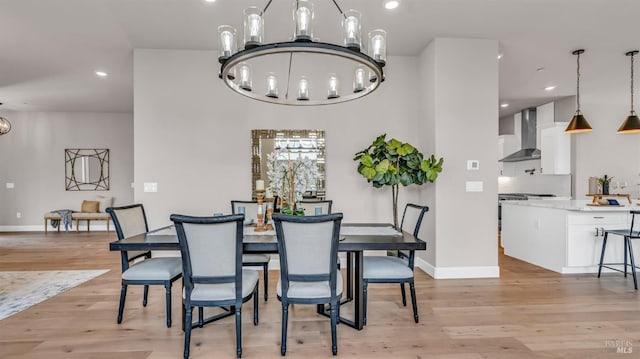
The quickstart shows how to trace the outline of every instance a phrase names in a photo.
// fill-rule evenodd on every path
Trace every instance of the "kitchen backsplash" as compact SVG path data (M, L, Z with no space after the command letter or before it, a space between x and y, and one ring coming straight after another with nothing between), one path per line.
M553 194L560 197L571 197L571 175L550 175L540 174L540 169L541 165L540 160L528 160L530 161L512 162L507 162L503 163L503 175L499 177L499 186L498 193L524 193Z

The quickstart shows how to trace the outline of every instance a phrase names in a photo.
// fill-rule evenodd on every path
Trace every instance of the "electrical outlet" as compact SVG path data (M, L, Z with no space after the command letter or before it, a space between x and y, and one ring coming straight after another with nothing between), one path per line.
M21 212L17 212L16 215L16 216L19 220L21 217Z
M14 183L6 183L6 188L9 189L13 189L15 187Z

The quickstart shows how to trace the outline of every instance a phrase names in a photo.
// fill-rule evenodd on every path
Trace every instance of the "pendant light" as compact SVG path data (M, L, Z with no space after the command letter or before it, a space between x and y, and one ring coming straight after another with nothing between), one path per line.
M640 132L640 120L636 114L634 110L634 56L640 52L637 50L626 52L626 56L630 56L631 68L631 101L630 114L624 121L620 127L617 132L620 133L636 133Z
M572 54L577 56L577 83L576 100L577 108L574 116L569 124L565 130L566 133L581 133L593 131L591 127L580 111L580 96L579 92L580 88L580 55L586 50L582 49L572 51Z

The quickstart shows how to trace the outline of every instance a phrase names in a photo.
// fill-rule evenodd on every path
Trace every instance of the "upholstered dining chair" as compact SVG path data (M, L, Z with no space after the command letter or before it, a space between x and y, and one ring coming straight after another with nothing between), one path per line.
M194 307L230 307L235 317L236 339L236 354L238 358L242 356L242 323L241 312L242 304L253 297L254 325L258 325L258 287L259 277L256 271L242 268L243 234L244 214L207 217L196 217L173 214L169 217L175 225L180 245L184 286L183 295L183 302L186 312L184 318L184 330L185 334L184 349L184 359L188 358L190 349L190 341L192 326L192 315Z
M264 300L268 301L268 268L271 257L270 254L253 253L249 254L244 254L242 260L244 266L255 267L262 267L263 272ZM257 201L251 201L231 200L232 214L245 213L245 222L257 221Z
M122 320L128 285L144 285L143 306L147 305L149 285L164 285L166 300L166 326L171 328L171 293L172 283L182 276L181 258L173 257L152 258L150 252L121 251L121 264L122 268L121 283L121 290L117 321L119 325ZM121 239L148 232L148 226L143 204L134 204L126 206L107 208L105 212L109 213L114 224L118 238Z
M319 215L324 214L332 214L332 200L304 200L297 203L295 208L300 208L304 209L305 216Z
M282 322L281 355L286 355L286 347L289 304L330 304L332 348L333 355L337 355L337 336L336 327L339 317L339 301L343 291L342 278L337 269L337 254L342 213L313 216L292 216L274 213L273 218L276 231L280 264L280 278L277 285L277 296L282 305Z
M386 256L365 256L363 264L363 285L364 289L363 300L364 323L366 324L367 320L367 292L369 283L400 283L401 288L402 302L405 307L406 305L405 283L409 284L414 317L414 321L418 324L419 320L414 283L414 250L409 251L399 251L396 253L391 253ZM414 204L407 204L404 210L401 225L401 230L410 233L417 239L424 215L428 211L428 207Z

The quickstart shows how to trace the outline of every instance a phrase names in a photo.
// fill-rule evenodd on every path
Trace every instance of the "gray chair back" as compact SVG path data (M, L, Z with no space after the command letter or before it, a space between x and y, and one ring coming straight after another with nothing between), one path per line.
M112 221L114 224L118 239L122 239L149 232L148 231L148 225L143 204L135 204L119 207L108 207L105 211L110 214ZM148 251L121 251L122 259L123 272L129 267L128 263L129 261L143 256L150 257L152 254Z
M402 219L401 226L402 231L410 233L417 239L419 239L419 233L424 215L430 209L427 207L409 203L405 207ZM397 254L408 259L408 265L412 270L414 267L414 251L408 251L400 250Z
M308 282L329 281L332 297L336 297L337 254L341 221L343 217L342 213L314 216L293 216L281 214L274 214L273 218L276 230L281 270L282 296L286 298L290 281Z
M242 272L242 256L243 228L244 214L207 217L197 217L173 214L169 217L175 224L181 251L185 291L188 295L198 283L208 284L229 283L236 282L236 299L242 300L242 275L235 275Z
M108 207L105 212L109 213L115 226L117 235L119 239L122 239L148 232L148 226L145 212L142 204L135 204L131 205L118 207Z
M296 207L304 209L305 216L323 215L332 213L332 200L304 200L296 204Z
M423 218L425 214L429 209L427 206L422 206L411 203L406 205L403 215L401 225L401 229L406 232L411 233L414 237L418 238L419 231L422 223Z

